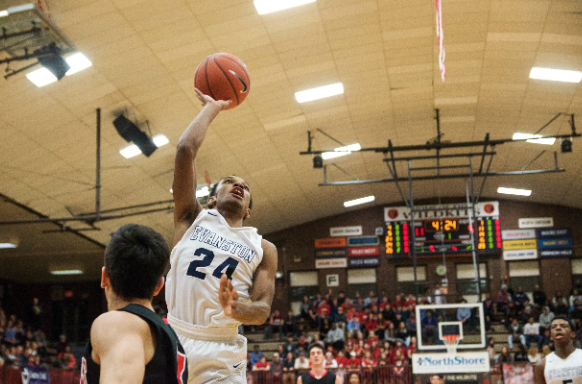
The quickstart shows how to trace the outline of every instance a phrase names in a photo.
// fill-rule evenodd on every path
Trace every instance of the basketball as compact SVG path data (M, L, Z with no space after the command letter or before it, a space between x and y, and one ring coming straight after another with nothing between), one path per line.
M232 100L232 103L225 109L231 109L239 105L244 101L248 94L250 89L250 78L249 73L244 63L236 56L226 53L219 53L208 56L198 66L195 73L194 86L204 94L210 96L216 100Z

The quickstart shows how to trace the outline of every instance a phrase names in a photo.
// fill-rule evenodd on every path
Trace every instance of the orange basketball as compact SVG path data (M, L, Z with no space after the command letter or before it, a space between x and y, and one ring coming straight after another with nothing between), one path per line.
M236 56L226 53L219 53L209 56L203 60L196 69L194 83L195 87L205 94L210 96L216 100L233 100L227 109L231 109L239 105L244 101L248 94L250 89L250 78L249 73L244 63Z

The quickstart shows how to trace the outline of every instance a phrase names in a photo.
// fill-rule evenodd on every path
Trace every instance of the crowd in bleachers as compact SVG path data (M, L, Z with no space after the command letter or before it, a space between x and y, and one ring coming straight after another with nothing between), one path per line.
M38 365L44 365L58 368L73 369L78 365L64 334L60 336L59 343L50 343L41 327L42 320L44 315L42 308L36 297L27 312L26 319L20 319L16 315L7 313L0 302L0 368L5 365L11 365L23 367Z
M401 293L392 299L383 293L378 297L373 291L363 298L356 292L352 299L340 291L336 297L331 292L311 298L304 296L297 316L290 310L286 315L274 310L264 329L264 340L285 340L279 347L272 360L268 361L257 344L249 355L248 364L249 370L268 371L282 373L308 367L307 347L311 342L320 343L326 350L326 367L353 370L378 366L391 366L396 370L410 364L412 354L417 349L416 322L421 321L421 333L424 343L430 339L437 344L442 343L437 336L439 317L438 311L423 310L420 320L416 319L415 308L417 304L446 304L445 290L438 286L432 293L429 289L416 300L414 295ZM492 297L485 295L483 302L484 323L487 334L493 332L492 325L495 319L506 326L508 346L498 351L495 347L495 338L488 338L488 350L492 363L515 362L536 362L553 350L548 326L555 314L566 314L572 318L576 333L576 346L582 349L582 287L574 287L567 298L558 292L550 299L537 285L531 299L520 286L516 291L503 285L501 290ZM466 332L478 332L479 322L476 311L466 308L460 308L456 315ZM459 296L455 303L466 303L465 299Z

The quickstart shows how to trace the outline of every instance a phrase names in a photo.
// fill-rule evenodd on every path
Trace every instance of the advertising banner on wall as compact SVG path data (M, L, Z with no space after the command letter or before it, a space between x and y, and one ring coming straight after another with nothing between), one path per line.
M519 230L503 230L502 233L502 240L511 240L528 239L535 238L536 236L536 231L532 229L523 229Z
M346 246L346 238L344 237L331 237L333 238L329 238L315 239L315 248L341 248Z
M560 228L556 229L537 229L536 232L538 238L570 238L572 237L571 230L570 228Z
M316 266L315 264L316 269L340 268L346 268L347 266L347 259L345 258L334 258L330 259L316 259Z
M348 259L348 263L349 267L371 267L378 266L379 264L379 258L377 257L367 258L363 258L357 257L359 258L350 258Z
M341 236L353 236L362 235L362 226L360 225L358 226L354 226L334 227L330 228L330 236L334 237Z
M538 247L541 251L541 249L556 248L571 248L572 246L572 239L570 238L556 238L554 239L539 239L538 242Z
M327 249L323 249L317 250L315 252L315 257L318 258L333 258L346 257L347 255L347 249L343 248L325 248Z
M520 218L519 221L519 228L532 228L549 227L553 227L554 223L553 221L553 217L544 217L540 218Z
M359 257L378 256L380 253L379 246L371 246L367 247L351 247L347 249L348 253L348 256L353 257Z
M564 257L572 257L574 253L572 248L568 248L570 249L550 249L540 250L540 257L543 258Z
M416 353L412 355L413 374L448 373L461 373L490 372L490 366L488 352L465 352L456 354L428 353Z
M360 236L356 237L348 237L347 240L347 244L349 247L356 246L354 247L364 246L368 246L379 245L379 240L378 236Z
M515 260L537 259L538 257L538 250L536 249L526 249L524 250L516 250L504 251L503 254L503 259L508 261Z

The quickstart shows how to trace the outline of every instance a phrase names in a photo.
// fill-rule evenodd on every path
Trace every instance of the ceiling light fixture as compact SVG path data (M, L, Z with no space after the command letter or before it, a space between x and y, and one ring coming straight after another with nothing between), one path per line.
M344 88L342 83L336 83L328 85L302 91L296 92L295 95L297 102L302 103L308 102L337 95L344 93Z
M259 15L267 14L299 6L315 2L317 0L255 0L254 3L256 9Z
M9 14L8 10L3 10L1 11L0 12L0 17L5 17L9 15Z
M56 275L79 275L85 273L81 270L53 270L55 271L50 271L51 274Z
M530 196L532 192L531 190L520 189L501 187L499 187L497 191L499 193L503 194L507 194L523 196Z
M134 144L131 145L126 147L120 150L120 154L126 158L129 158L134 157L142 153L142 151ZM159 147L169 143L169 140L164 135L160 134L155 136L152 139L157 148L158 147Z
M580 83L582 79L582 72L578 71L565 70L559 69L544 68L538 67L532 67L530 74L530 78L533 79L545 80L554 81L576 83Z
M17 244L9 243L0 243L0 249L6 249L17 248Z
M375 200L375 196L370 196L366 197L344 202L344 206L347 208L348 207L359 205L374 201Z
M27 74L26 73L26 77L38 87L41 87L57 81L58 81L57 77L48 69L43 66L43 68L40 68ZM66 73L66 77L85 69L92 66L92 62L86 58L83 54L79 52L67 57L68 58L63 59L70 68Z
M554 144L556 140L555 138L545 138L541 139L542 135L537 135L525 133L515 133L512 137L513 140L526 140L526 142L531 143L550 145Z
M334 152L324 152L321 154L323 159L326 160L343 156L348 155L352 153L352 151L358 151L362 148L361 147L359 143L358 143L346 146L337 148L334 149Z

